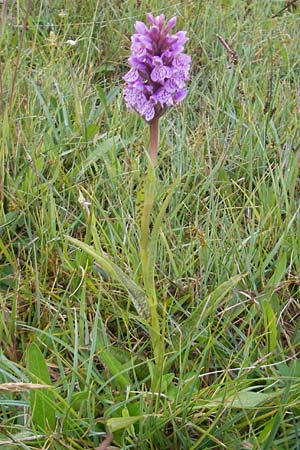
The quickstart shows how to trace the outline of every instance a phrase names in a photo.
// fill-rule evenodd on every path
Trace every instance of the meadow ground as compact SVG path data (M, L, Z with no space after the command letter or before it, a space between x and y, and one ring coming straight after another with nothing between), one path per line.
M300 341L299 324L300 248L299 173L300 149L299 113L300 103L300 2L250 0L118 1L5 0L1 2L0 119L0 447L4 449L126 449L181 450L220 449L300 450ZM145 289L140 252L142 201L147 162L148 126L142 119L126 110L122 94L122 75L128 70L127 61L134 20L144 20L146 12L179 17L176 28L188 31L187 51L193 57L188 96L179 108L170 110L162 119L157 178L157 191L149 228L152 233L153 265L160 333L157 341L149 323L135 310L132 299ZM217 35L226 40L231 48L225 49ZM101 259L95 265L92 248Z

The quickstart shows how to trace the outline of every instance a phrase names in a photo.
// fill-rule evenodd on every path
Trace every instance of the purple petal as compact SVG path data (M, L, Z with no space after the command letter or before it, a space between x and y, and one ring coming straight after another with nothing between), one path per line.
M175 43L171 46L171 50L173 57L177 55L178 54L182 53L184 49L183 45L180 45L182 44L175 42L177 43Z
M148 29L145 24L145 23L140 21L136 21L134 27L137 32L137 33L144 34L148 33Z
M133 89L129 87L125 87L123 91L124 97L128 108L133 109L135 106L136 101L135 100L135 94Z
M180 86L181 88L185 86L185 81L187 81L189 77L188 76L188 71L184 70L173 70L172 77L177 83L179 88Z
M164 86L166 90L168 93L172 93L176 92L177 89L181 87L180 86L178 82L179 81L175 79L177 78L172 77L171 78L167 80Z
M150 76L152 81L160 83L163 83L165 79L170 77L171 73L171 71L169 67L165 66L161 65L163 66L156 66L152 71Z
M175 56L173 52L172 51L168 49L169 50L167 50L163 52L161 57L162 61L168 65L169 64L170 64L173 59L174 55Z
M140 71L141 72L145 73L147 72L147 68L143 61L141 61L133 55L129 57L128 61L130 66L134 69L136 69Z
M175 26L177 21L177 17L175 16L171 18L168 22L166 26L164 31L167 33L168 32Z
M144 45L144 46L147 50L152 51L152 41L149 35L137 35L137 37L135 41L136 43L140 43Z
M173 103L172 95L165 89L162 87L163 88L159 88L151 97L152 100L156 102L154 103L160 103L161 106L171 106Z
M145 55L147 51L145 47L142 43L135 43L131 45L132 56L133 55L137 58L141 58Z
M165 21L165 17L164 14L162 14L156 17L157 25L160 29L163 27Z
M151 13L147 13L146 16L147 19L150 24L151 25L155 25L155 19L154 17Z
M161 57L157 56L154 56L152 60L154 66L158 67L163 66L163 62Z
M160 34L159 28L155 25L154 25L150 27L149 36L151 37L153 44L155 44L157 45L159 40Z
M155 109L153 103L150 101L149 101L145 103L142 114L144 116L146 121L150 121L154 118L155 114Z
M139 74L137 70L133 68L123 76L123 78L125 81L130 83L135 81L139 78Z
M147 102L147 100L145 96L142 92L140 92L136 94L135 99L135 104L138 110L138 111L142 111L144 107Z
M181 45L183 45L189 40L186 35L186 31L177 31L179 32L175 33L174 38L175 36L178 43L179 41Z
M174 57L172 65L173 65L173 67L180 69L188 70L190 65L191 59L192 58L188 55L183 53L180 53Z
M183 88L185 89L182 89L178 90L174 96L173 97L174 101L177 103L181 102L185 97L187 94L187 89Z

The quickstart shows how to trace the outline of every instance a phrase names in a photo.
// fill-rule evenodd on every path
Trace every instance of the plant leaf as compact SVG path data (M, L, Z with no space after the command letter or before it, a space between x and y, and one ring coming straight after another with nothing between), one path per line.
M32 414L32 421L35 427L44 431L50 430L54 432L56 419L55 416L55 397L51 389L44 389L40 389L30 390L30 402ZM32 383L44 384L50 386L51 382L47 366L45 362L44 357L38 346L34 343L32 343L29 348L28 353L28 363L29 377Z
M96 345L95 349L99 355L99 358L103 364L109 371L111 375L115 378L116 382L121 388L125 389L132 384L128 374L124 369L125 369L124 365L119 361L112 351L108 347L109 344L106 338L106 331L101 319L99 316L99 311L97 311L96 319L98 323L98 330L96 341Z
M108 419L106 423L110 432L114 432L129 427L138 421L147 417L147 416L140 415L138 416L120 417L116 417Z
M103 269L114 279L120 283L127 291L131 299L133 304L141 318L148 320L150 316L150 311L148 301L143 289L139 286L133 281L114 263L110 259L104 255L99 255L94 249L94 248L84 243L77 239L73 238L69 236L65 236L71 243L80 248L85 252L91 256L100 266Z
M209 405L213 405L218 406L222 404L230 407L236 409L251 409L255 408L259 405L271 400L274 399L274 393L269 393L271 394L250 391L248 390L245 390L238 392L225 398L220 396L216 397L209 401Z
M160 231L160 227L168 206L171 200L173 193L175 189L178 184L178 178L172 184L169 190L167 195L164 200L159 212L154 222L150 238L148 245L148 256L147 260L146 269L147 277L149 277L150 286L151 282L154 278L154 273L156 260L157 244L158 239Z
M263 312L264 320L264 324L266 335L267 333L268 352L273 352L276 346L277 342L277 331L276 316L274 312L270 302L268 298L264 298L261 302Z

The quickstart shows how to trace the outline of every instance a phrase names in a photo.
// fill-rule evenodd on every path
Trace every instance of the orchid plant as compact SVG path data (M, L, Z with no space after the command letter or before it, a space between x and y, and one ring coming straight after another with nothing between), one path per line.
M129 109L140 114L149 126L150 132L149 157L148 169L142 191L142 205L140 218L140 249L143 283L143 288L134 282L118 265L112 262L102 250L100 240L96 230L96 222L92 209L87 212L89 221L91 225L94 247L88 245L76 239L68 237L69 241L90 255L101 268L107 274L122 284L127 291L143 323L147 325L151 339L155 364L157 369L152 371L152 391L159 390L159 378L163 370L164 346L164 339L156 294L155 279L156 248L162 221L177 182L173 183L161 205L157 217L152 220L151 214L156 197L157 183L155 172L157 160L159 137L159 119L171 107L181 102L187 94L186 83L189 77L191 57L184 52L184 45L188 39L184 30L173 34L170 33L176 24L176 17L171 18L167 23L163 14L155 17L151 14L147 14L148 26L144 23L139 21L135 23L135 32L131 39L131 54L128 60L130 69L124 76L125 86L123 92L126 104ZM106 354L104 349L102 356L109 365L109 369L120 378L120 386L127 384L121 377L122 368Z
M147 14L148 27L144 22L136 21L135 26L135 32L131 38L131 54L128 60L130 69L123 78L125 82L123 93L128 108L140 114L149 125L150 132L149 155L150 162L147 175L144 182L144 203L141 216L140 237L140 248L144 287L146 292L151 318L150 334L156 363L161 367L164 350L164 340L160 328L154 276L155 270L156 248L161 221L170 199L171 193L167 196L153 225L150 234L150 224L152 207L155 200L157 180L155 176L159 139L159 119L169 108L181 102L187 94L186 82L189 78L189 71L192 58L184 52L184 45L187 41L186 31L179 31L173 34L170 33L176 24L177 18L173 17L167 23L163 14L155 17L151 14Z

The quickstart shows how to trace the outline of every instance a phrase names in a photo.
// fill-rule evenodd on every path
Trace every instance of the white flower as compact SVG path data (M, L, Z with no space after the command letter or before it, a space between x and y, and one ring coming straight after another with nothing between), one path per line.
M77 42L76 40L72 40L70 39L66 41L66 43L72 46L74 46L78 43Z

